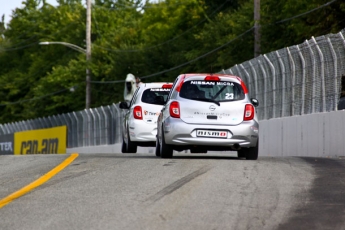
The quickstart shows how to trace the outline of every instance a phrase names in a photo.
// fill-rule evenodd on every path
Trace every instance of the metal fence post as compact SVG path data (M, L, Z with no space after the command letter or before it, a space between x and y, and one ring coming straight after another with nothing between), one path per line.
M250 60L249 63L249 64L252 71L251 71L253 74L254 83L255 91L254 89L255 93L255 97L257 98L258 92L258 83L257 74L255 68L254 68L252 63L251 62Z
M301 99L301 115L305 114L304 113L305 107L305 90L306 86L305 82L306 80L306 67L305 60L301 51L298 44L296 47L302 63L302 77L301 75L302 80L302 84Z
M268 119L267 112L268 107L267 104L267 95L268 85L267 87L268 81L265 81L263 92L264 100L264 119ZM257 60L264 77L262 78L267 79L266 71L265 70L261 63L261 62L259 59Z
M296 70L294 61L290 51L289 47L287 47L288 57L289 55L289 61L292 71L291 81L292 89L291 110L291 116L295 115L295 75Z
M321 81L322 99L322 111L325 112L326 110L326 103L325 86L325 69L324 65L325 65L324 61L324 57L322 52L319 46L314 37L312 37L312 40L315 44L317 50L319 54L320 59L321 71Z
M312 113L315 113L315 93L316 83L315 85L316 79L316 61L314 57L314 53L307 39L306 41L305 41L309 49L310 55L310 57L312 61L312 77L314 85L313 83L312 86L312 95L311 99L312 107Z
M278 51L276 51L276 54L278 58L280 64L282 75L282 92L281 109L281 113L280 117L284 116L285 112L285 106L287 106L283 103L285 103L285 93L287 89L286 84L285 86L286 81L285 83L285 77L286 73L284 64L280 55Z

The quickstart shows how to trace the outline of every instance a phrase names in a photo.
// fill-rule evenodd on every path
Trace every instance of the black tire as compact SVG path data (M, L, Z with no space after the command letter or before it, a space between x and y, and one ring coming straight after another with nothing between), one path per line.
M126 148L127 153L136 153L137 151L137 146L134 142L133 143L130 139L129 131L127 129L127 146L126 144L127 150Z
M160 149L160 154L161 158L172 158L173 156L173 150L170 145L168 145L165 143L164 132L162 128L161 134L162 138L159 143Z
M127 147L125 142L123 138L122 140L122 144L121 151L123 153L127 153Z
M237 152L238 158L246 158L246 152L245 151L241 149L242 150L238 150Z
M258 151L259 149L258 146L249 148L248 149L246 152L246 159L249 160L257 160L258 158Z
M156 140L156 144L155 155L158 157L160 157L161 153L160 155L160 147L158 135L157 134Z

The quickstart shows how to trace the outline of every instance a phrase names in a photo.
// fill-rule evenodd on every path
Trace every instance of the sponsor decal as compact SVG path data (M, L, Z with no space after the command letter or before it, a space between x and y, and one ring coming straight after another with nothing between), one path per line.
M9 151L13 152L11 151L13 151L12 145L12 142L0 142L0 150L1 152L6 151L4 152Z
M144 115L155 116L159 116L160 112L152 112L145 110L144 111Z
M14 134L3 134L5 135L0 135L0 155L6 155L13 154L14 142Z
M219 116L230 117L230 114L222 113L207 112L194 112L195 115L214 115Z
M232 82L217 82L217 85L220 85L225 86L223 85L230 86L234 86L234 83Z
M42 139L40 145L38 141L39 140L34 140L22 141L21 143L20 154L41 154L58 153L58 148L59 142L58 138L53 138L55 139Z
M220 82L204 81L190 81L190 84L197 85L213 85L228 86L234 86L234 83L233 82L223 81L225 82Z
M215 82L205 81L207 82L203 81L190 81L190 84L199 85L215 85L216 83Z
M23 154L47 154L66 153L66 146L67 126L61 126L53 128L46 129L34 130L30 131L18 132L14 134L14 154L18 155Z
M0 149L1 153L3 151L13 151L12 144L12 142L0 142Z
M171 90L168 88L151 88L150 91L154 91L157 92L158 91L159 92L164 91L168 92Z
M213 137L227 137L227 132L225 131L212 131L202 130L198 130L197 132L197 136Z

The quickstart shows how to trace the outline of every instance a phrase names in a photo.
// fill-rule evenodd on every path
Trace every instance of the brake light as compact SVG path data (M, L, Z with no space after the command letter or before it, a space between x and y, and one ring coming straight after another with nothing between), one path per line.
M165 84L161 87L164 89L171 89L172 88L172 84Z
M217 76L206 76L204 79L204 81L220 81L220 78Z
M244 117L243 120L246 121L252 120L254 117L255 111L254 106L250 104L246 104L244 113Z
M133 110L133 115L135 119L137 119L142 120L143 118L142 114L142 110L141 106L135 106Z
M180 110L179 103L177 101L173 101L170 105L169 110L171 118L172 117L176 118L180 118Z

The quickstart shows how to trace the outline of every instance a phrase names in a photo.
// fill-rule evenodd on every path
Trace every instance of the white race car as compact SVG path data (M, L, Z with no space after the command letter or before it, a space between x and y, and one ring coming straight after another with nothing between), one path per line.
M141 83L129 103L125 101L120 103L119 107L126 111L124 116L122 130L122 153L137 153L137 146L155 146L157 130L157 119L172 87L172 83L156 82L158 83Z

